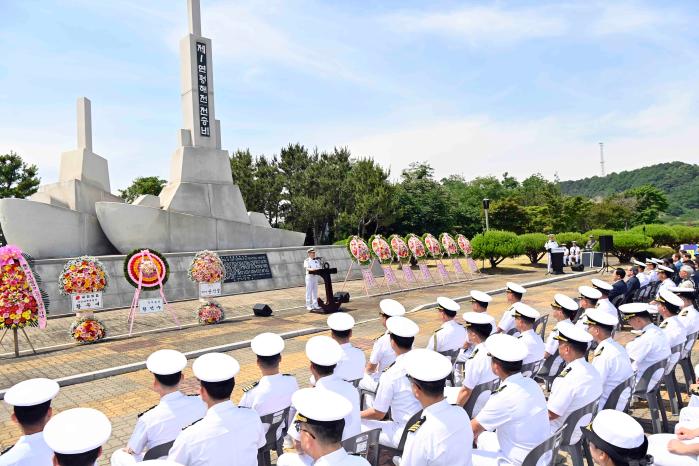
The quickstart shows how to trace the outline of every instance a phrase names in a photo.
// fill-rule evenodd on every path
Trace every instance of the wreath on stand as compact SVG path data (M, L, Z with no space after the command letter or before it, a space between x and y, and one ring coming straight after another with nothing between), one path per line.
M19 247L8 245L0 248L0 329L5 330L11 329L15 330L27 327L45 327L45 317L49 304L48 296L41 288L41 278L33 272L33 259L28 255L23 253ZM40 312L44 313L43 323L41 323Z
M383 265L391 263L393 259L393 255L389 244L383 236L377 234L370 237L369 242L373 256Z
M347 243L347 249L352 258L360 265L366 266L370 265L372 260L372 256L369 248L364 240L360 236L353 235L348 238Z
M472 252L472 247L470 241L462 234L456 234L456 241L460 251L463 255L468 257Z
M394 234L389 237L389 243L392 251L394 255L398 260L402 264L409 262L410 260L411 253L404 239L400 235Z
M103 265L95 256L81 256L67 262L58 278L59 292L64 295L76 295L77 300L81 294L102 292L108 287L109 277ZM93 313L94 309L86 308L76 312L77 318L71 325L69 332L71 337L79 344L85 344L94 343L104 338L107 333L105 325L99 320L95 318Z
M128 283L135 288L139 288L139 279L141 288L145 290L153 290L158 289L160 285L164 286L169 277L169 265L166 258L160 252L150 249L148 251L150 256L141 254L144 249L135 249L127 255L124 261L124 274Z
M439 237L439 241L446 255L450 257L454 256L458 256L461 254L457 244L453 237L448 233L441 233Z
M190 280L198 284L204 283L209 284L220 282L224 279L225 269L223 263L218 254L212 251L205 250L196 254L193 259L188 270L188 276ZM202 325L207 325L219 323L225 318L223 307L213 299L200 299L201 303L197 310L197 320Z
M413 233L411 233L406 236L405 241L411 254L418 263L421 260L426 258L426 250L425 245L420 237Z
M426 233L421 237L428 255L435 259L441 258L443 254L442 247L439 241L430 233Z

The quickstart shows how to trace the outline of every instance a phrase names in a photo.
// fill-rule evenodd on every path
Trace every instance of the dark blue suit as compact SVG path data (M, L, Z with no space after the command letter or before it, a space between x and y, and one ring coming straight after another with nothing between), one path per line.
M627 296L634 292L638 289L640 288L640 282L637 277L633 276L634 277L630 277L626 283L626 294Z
M627 287L625 282L622 280L618 280L612 284L613 288L609 293L609 299L610 301L614 299L616 297L621 295L625 295L627 291Z

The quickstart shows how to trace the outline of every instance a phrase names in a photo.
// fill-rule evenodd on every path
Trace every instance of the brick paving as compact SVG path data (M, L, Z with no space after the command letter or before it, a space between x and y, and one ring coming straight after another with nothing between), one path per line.
M250 319L228 324L163 333L50 353L36 357L24 357L18 361L4 360L1 383L4 387L15 381L41 375L55 377L98 366L121 364L137 359L142 360L151 352L162 347L172 347L185 351L196 347L211 346L241 338L248 339L262 331L282 332L306 327L323 326L326 316L291 311L280 316L264 319ZM64 387L53 404L55 412L79 406L88 406L103 410L113 423L113 434L105 449L105 453L99 464L108 464L108 458L115 449L125 445L136 421L136 415L158 402L158 396L151 391L152 377L146 369L120 375ZM394 296L410 309L434 300L437 295L462 296L475 288L486 290L499 288L507 277L493 276L477 282L452 284L448 286L400 293ZM354 344L368 352L374 339L384 331L377 323L376 308L379 297L353 300L347 307L359 323L355 328ZM308 386L309 370L303 347L311 335L287 339L281 371L295 374L301 387ZM575 297L578 285L589 283L591 276L584 276L532 288L527 295L526 302L546 313L553 294L559 291ZM242 396L241 388L259 378L254 354L246 347L227 352L241 362L241 370L233 396L235 402ZM431 332L439 326L433 310L427 309L411 313L410 317L418 323L421 329L416 342L417 346L424 346ZM3 402L0 411L0 445L5 447L14 443L20 434L19 430L9 419L11 411ZM498 319L506 307L504 294L494 296L490 312ZM191 360L185 372L184 392L192 393L196 392L196 384L191 372ZM542 277L542 271L524 273L514 279L523 282ZM635 409L632 414L642 419L648 419L647 409ZM551 319L548 331L556 324ZM622 340L629 337L622 334ZM49 357L51 362L42 360Z

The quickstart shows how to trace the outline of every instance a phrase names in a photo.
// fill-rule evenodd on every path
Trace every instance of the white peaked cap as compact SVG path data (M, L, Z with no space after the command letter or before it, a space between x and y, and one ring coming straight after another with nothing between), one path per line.
M601 290L609 291L613 290L613 286L607 282L604 281L596 278L595 278L591 280L591 281L594 287Z
M521 302L518 302L513 304L515 318L518 314L532 319L537 319L540 317L540 313L530 306Z
M578 311L579 307L578 303L573 299L561 293L554 294L554 302L558 305L567 310L572 311Z
M403 305L399 302L395 300L391 299L382 299L379 304L382 313L390 317L401 316L405 314L405 309Z
M296 391L292 396L292 405L297 409L297 415L296 419L304 422L308 419L315 421L326 422L338 421L345 418L352 410L352 405L346 398L332 391L320 388L304 388Z
M34 378L17 383L13 386L5 393L4 400L9 405L22 407L35 406L46 402L55 398L59 391L59 384L53 380L45 378Z
M457 312L460 310L461 306L455 301L449 298L445 297L438 297L437 302L440 307L448 311Z
M226 354L220 353L207 353L197 358L194 362L192 366L194 374L200 381L209 382L219 382L228 380L233 378L240 372L240 366L236 359Z
M43 431L43 436L46 443L55 453L66 454L78 454L88 452L104 445L111 436L112 426L106 415L96 409L88 408L75 408L61 412L49 420Z
M557 330L557 335L553 338L563 341L571 341L581 343L590 343L593 339L592 335L582 328L576 325L571 324L567 323L563 325L559 323L556 328Z
M637 449L645 443L645 435L642 426L634 419L624 412L610 409L605 409L598 413L591 424L582 428L584 435L590 442L595 443L596 437L609 444L618 448L629 450ZM645 452L637 452L637 456L644 456Z
M671 291L664 287L661 287L659 291L659 300L657 296L655 301L663 301L676 306L680 307L684 306L684 301L677 295Z
M602 310L603 309L594 308L590 309L587 309L585 313L585 324L599 324L609 326L616 326L619 322L618 317Z
M514 362L523 361L527 355L528 351L526 345L519 339L513 336L502 333L490 335L485 342L485 346L489 354L494 357L503 361Z
M492 317L488 314L484 312L475 312L471 311L463 314L463 318L466 323L466 326L469 326L473 324L479 325L490 324L492 325Z
M599 299L603 296L602 295L600 291L592 287L588 286L579 286L578 290L581 296L592 299Z
M412 350L406 354L405 365L408 375L420 381L427 382L439 381L444 379L452 372L453 366L450 359L440 353L426 349L421 348Z
M646 263L639 261L635 259L633 261L634 266L635 265L640 266L645 268L646 264Z
M334 366L339 362L342 357L342 350L340 345L330 337L323 335L311 337L308 341L305 348L306 354L309 360L314 363L321 366Z
M419 328L417 324L411 320L405 317L401 316L392 317L387 320L387 328L390 333L402 337L413 337L419 333Z
M658 265L658 269L661 271L667 272L668 273L673 274L676 272L673 269L664 265Z
M478 290L473 290L469 293L472 299L481 303L488 303L492 301L492 297L486 293L483 292Z
M327 320L327 324L332 330L339 331L345 331L349 330L353 328L355 324L355 319L349 314L345 312L335 312L329 316Z
M516 283L512 282L507 282L506 285L507 290L517 293L522 295L526 293L526 289L522 286Z
M265 332L254 337L251 342L251 349L256 355L264 357L275 356L282 353L285 347L285 343L282 337L277 334L269 332Z
M163 375L171 375L182 371L187 366L187 360L184 354L176 350L170 349L163 349L154 352L147 358L146 365L147 369L154 374Z

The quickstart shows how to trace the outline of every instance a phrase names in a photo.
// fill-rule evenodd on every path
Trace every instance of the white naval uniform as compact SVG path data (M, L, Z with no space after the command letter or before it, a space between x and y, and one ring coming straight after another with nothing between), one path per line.
M470 424L470 420L464 409L449 404L445 399L439 402L424 408L421 420L416 425L410 426L400 464L402 466L471 466L473 434Z
M657 271L655 269L648 272L649 280L650 283L659 281Z
M465 362L469 358L471 354L474 350L474 345L470 344L469 338L468 336L468 332L466 332L466 336L465 343L469 343L468 348L464 349L462 348L459 353L456 360L458 362ZM486 313L483 313L489 318L489 322L491 325L491 335L494 334L497 328L497 323L494 317ZM457 384L461 381L457 380Z
M694 306L693 304L682 309L678 315L679 319L683 324L686 329L688 334L699 332L699 313Z
M497 327L501 329L504 334L515 328L514 308L513 310L512 304L503 314L497 326Z
M319 458L312 464L315 466L370 466L370 463L362 457L351 455L344 450L344 448L341 448L333 452Z
M596 308L601 310L617 319L619 318L619 314L617 308L611 302L608 298L600 298L597 303Z
M570 362L561 373L553 382L547 404L548 410L560 416L551 422L551 433L555 432L565 423L567 418L572 412L589 404L599 399L602 393L602 380L596 369L582 357ZM583 416L578 425L587 425L591 420L591 416ZM575 443L582 434L577 428L570 442Z
M661 322L659 327L666 335L670 347L680 345L685 346L687 338L687 333L686 329L677 315L673 315ZM672 353L668 367L668 368L673 367L678 362L681 355L680 353Z
M376 371L372 374L365 374L359 384L359 387L370 391L376 391L378 381L381 375L396 359L396 355L391 346L390 339L390 334L387 332L375 340L369 359L369 363L376 365Z
M545 353L552 355L557 354L558 349L559 345L559 341L554 337L558 335L558 325L563 324L572 324L572 321L569 319L564 319L556 324L553 330L549 334L545 343ZM564 362L562 358L557 355L551 367L550 373L545 375L555 374ZM579 320L583 320L582 318Z
M533 379L525 377L520 373L515 373L500 383L500 387L492 394L481 411L475 418L487 432L482 432L477 438L477 449L473 450L473 466L509 464L520 465L528 453L551 435L545 396L539 386Z
M256 411L246 408L240 408L230 401L224 401L209 408L204 418L183 430L175 441L169 453L168 460L187 466L249 466L257 464L257 450L266 444L264 428Z
M435 331L430 337L426 348L434 351L441 352L461 349L467 339L467 333L465 328L454 319L452 319L443 323L440 328Z
M318 379L315 384L315 387L325 389L334 392L348 400L352 405L352 411L345 418L345 424L342 439L344 440L360 433L361 429L360 406L359 393L353 385L345 381L336 374L332 374Z
M639 281L640 288L644 287L650 283L650 279L649 275L645 272L642 272L636 275L636 276Z
M648 436L648 454L652 455L654 459L654 464L661 466L696 466L699 462L699 456L695 455L680 455L669 452L667 448L669 441L678 438L675 434L664 433L666 434L656 434ZM685 407L680 410L679 421L674 428L676 433L680 427L687 427L691 429L695 429L699 427L699 408L693 407ZM695 444L699 443L699 437L680 441L684 444Z
M602 394L599 401L599 410L602 410L611 392L621 383L625 381L633 375L633 371L630 359L624 347L610 337L600 342L593 354L592 365L597 371L602 379L603 387ZM611 409L623 410L630 395L630 388L620 396L617 406Z
M43 432L39 432L31 435L22 435L14 446L0 456L0 466L7 466L14 465L21 466L30 466L51 465L54 456L54 452L46 443L43 437Z
M322 266L318 259L305 258L304 262L305 276L305 286L306 292L305 299L306 309L319 309L318 300L318 276L309 273L309 269L320 269Z
M527 364L540 361L544 358L545 346L540 336L532 329L530 329L520 334L518 337L527 347L527 355L523 361L523 364Z
M551 273L552 269L551 250L559 247L558 243L554 240L549 240L545 243L544 247L547 252L547 271Z
M471 390L477 385L491 381L496 379L497 377L492 370L490 357L484 343L480 343L474 347L473 351L465 362L464 367L464 375L462 383L463 387ZM474 406L472 414L476 416L480 411L490 396L490 392L484 392L479 397ZM455 402L461 387L445 387L445 394L447 398Z
M239 404L240 407L253 409L261 416L277 412L291 406L291 395L299 389L296 377L286 374L273 374L275 375L262 376L259 381L243 389L244 392Z
M207 411L207 406L199 396L188 396L179 391L175 391L161 397L159 404L139 415L135 428L127 444L128 448L134 451L136 455L132 455L121 449L116 450L111 457L111 464L117 466L131 464L141 461L146 451L154 447L174 440L181 433L182 429L203 418Z
M668 359L671 353L669 341L663 331L651 322L643 330L641 334L626 344L626 350L632 361L632 367L636 374L636 381L638 382L646 368L659 361ZM649 387L654 387L662 375L658 370L652 378Z
M656 294L656 298L660 296L660 290L664 288L668 289L676 286L676 284L670 278L666 278L661 282Z
M355 347L350 343L345 343L340 345L342 350L342 356L340 360L337 364L334 373L344 380L349 381L354 381L362 378L364 374L364 370L366 366L366 357L364 353L361 349Z
M406 369L404 365L405 357L408 352L398 356L393 364L382 373L372 407L378 411L386 413L390 407L392 419L387 421L367 420L362 420L362 431L381 428L380 443L387 446L397 447L404 429L409 419L422 408L413 394L411 384L406 375Z
M278 457L276 464L278 466L309 466L313 465L313 458L308 455L303 453L291 452L286 452Z
M570 249L570 254L569 259L570 257L571 262L578 263L579 263L581 258L580 253L581 255L581 250L579 246L572 246Z

